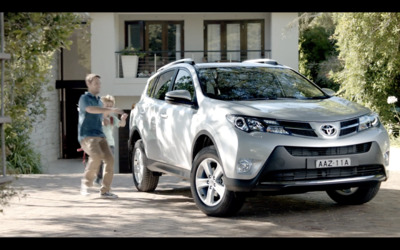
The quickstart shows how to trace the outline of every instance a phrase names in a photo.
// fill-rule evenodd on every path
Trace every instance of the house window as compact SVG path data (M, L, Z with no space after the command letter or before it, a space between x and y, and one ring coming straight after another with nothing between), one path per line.
M259 58L264 57L264 20L243 20L221 21L204 21L204 44L205 56L209 62L220 61L240 61L248 59Z
M125 24L125 46L131 45L144 51L148 52L152 55L160 56L165 58L169 58L169 60L177 60L183 58L183 43L184 39L183 26L183 21L127 21Z
M125 21L125 47L132 46L145 52L146 54L144 58L140 58L138 68L138 73L139 77L147 77L153 74L156 70L158 68L170 62L183 58L184 54L184 27L184 21Z

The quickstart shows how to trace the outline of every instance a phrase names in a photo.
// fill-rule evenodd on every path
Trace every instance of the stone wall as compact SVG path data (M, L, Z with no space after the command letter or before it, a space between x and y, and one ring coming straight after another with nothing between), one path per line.
M59 122L60 124L59 90L55 89L55 84L58 74L57 55L55 60L54 60L50 83L44 87L44 96L49 100L45 103L47 111L45 119L34 124L34 128L31 135L31 142L33 143L33 147L41 156L41 163L42 169L47 169L50 163L60 158L60 135L59 131L60 127ZM47 90L49 86L51 86L51 90Z

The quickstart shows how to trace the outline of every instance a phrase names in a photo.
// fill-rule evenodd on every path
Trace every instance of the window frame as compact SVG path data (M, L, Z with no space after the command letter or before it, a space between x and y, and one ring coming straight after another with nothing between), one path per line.
M129 40L128 33L129 25L135 24L139 24L140 28L140 49L144 51L149 51L149 25L156 24L162 24L162 56L168 56L168 25L173 24L181 24L180 33L181 34L180 41L181 46L180 51L182 59L184 55L184 20L130 20L125 22L124 35L124 41L125 47L129 46Z
M208 37L207 28L208 24L220 24L220 35L221 61L226 60L228 52L227 51L227 24L240 24L240 60L248 59L247 56L248 45L247 34L247 24L252 23L261 23L261 57L264 58L265 56L265 19L248 19L244 20L204 20L203 24L203 28L204 34L203 33L204 43L204 54L205 58L208 58Z

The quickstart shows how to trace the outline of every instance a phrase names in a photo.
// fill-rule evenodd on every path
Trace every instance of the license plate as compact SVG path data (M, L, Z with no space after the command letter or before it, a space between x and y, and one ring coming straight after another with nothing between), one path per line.
M317 160L316 163L316 168L325 168L338 167L351 166L351 159L349 158L340 158L336 159L331 159Z

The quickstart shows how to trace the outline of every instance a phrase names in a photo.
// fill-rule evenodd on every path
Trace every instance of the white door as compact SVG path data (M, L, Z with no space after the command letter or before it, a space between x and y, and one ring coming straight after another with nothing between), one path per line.
M191 131L192 125L192 118L197 112L197 108L191 105L181 104L167 104L162 107L160 114L161 118L160 125L164 131L159 142L160 149L165 160L169 164L190 170L191 166L191 159L190 155L192 146L193 136L193 132ZM192 102L195 98L193 82L190 73L187 71L182 69L178 71L173 87L173 90L179 90L183 89L188 90L192 97Z
M146 149L147 156L149 159L156 160L161 162L165 162L165 158L163 148L163 143L164 129L163 124L165 108L166 104L165 100L165 95L168 91L172 83L172 79L175 73L175 69L164 73L160 75L156 84L154 91L151 95L151 100L149 100L146 107L141 111L139 108L139 112L145 112L146 119L146 123L141 136L146 137L147 144Z

